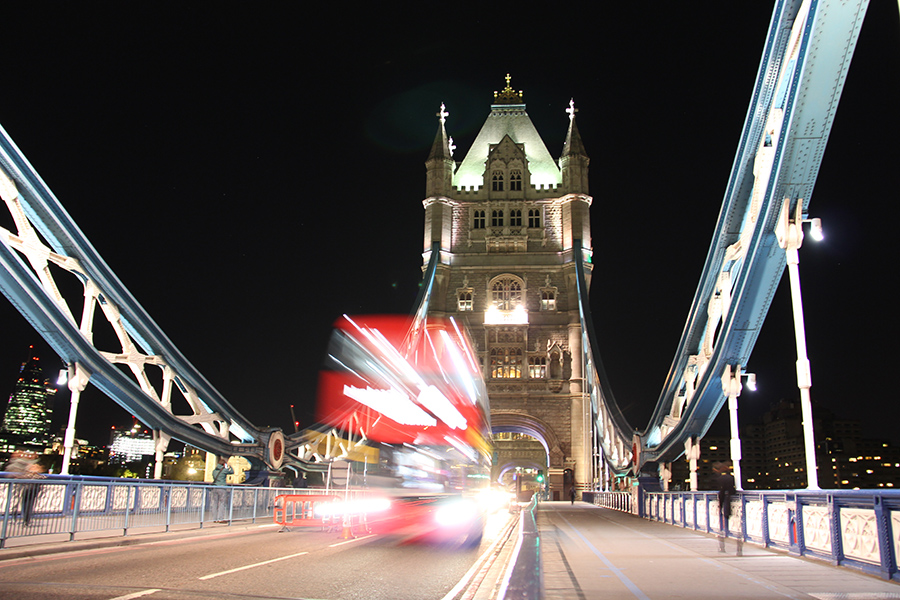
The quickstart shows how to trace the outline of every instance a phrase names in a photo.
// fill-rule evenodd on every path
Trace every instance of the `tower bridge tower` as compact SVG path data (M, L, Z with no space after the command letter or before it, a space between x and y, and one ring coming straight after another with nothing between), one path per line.
M440 252L429 312L433 315L454 317L467 326L482 366L490 400L493 433L516 432L535 436L546 449L550 487L555 497L565 498L564 472L572 473L580 490L590 486L594 477L590 404L585 394L581 347L582 339L572 244L581 244L586 262L591 263L590 208L592 201L588 188L588 158L576 125L574 103L570 101L568 132L560 158L554 161L527 113L522 92L511 89L508 75L506 89L495 93L489 115L465 157L458 163L446 128L447 112L442 104L437 133L426 163L424 261L427 266L435 246ZM585 264L589 284L591 264Z

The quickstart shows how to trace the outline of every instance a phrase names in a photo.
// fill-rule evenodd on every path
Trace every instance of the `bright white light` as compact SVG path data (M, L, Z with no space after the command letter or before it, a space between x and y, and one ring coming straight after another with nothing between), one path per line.
M484 324L528 324L528 314L523 305L517 305L512 311L503 311L493 305L485 312Z
M421 391L417 399L419 403L424 406L449 426L455 429L465 430L467 427L467 422L464 416L456 409L445 395L433 385L430 385Z
M747 376L747 387L752 391L757 391L757 384L756 377L755 373L748 373Z
M345 385L342 391L346 396L384 415L402 425L421 426L433 426L437 424L436 420L415 404L403 393L393 389L379 390L368 387L364 389Z
M438 524L443 527L455 527L464 526L472 523L477 520L479 513L478 507L476 503L469 499L460 499L448 503L440 507L435 513L435 519Z
M513 499L513 494L496 488L485 488L480 491L477 496L478 502L483 511L493 512L502 508L506 508Z
M318 516L331 516L349 514L370 514L387 511L391 506L390 499L378 497L379 498L369 498L353 501L340 501L319 503L315 506L314 513Z
M813 239L817 241L822 241L824 238L824 234L820 218L814 218L810 220L811 225L810 230L810 234Z

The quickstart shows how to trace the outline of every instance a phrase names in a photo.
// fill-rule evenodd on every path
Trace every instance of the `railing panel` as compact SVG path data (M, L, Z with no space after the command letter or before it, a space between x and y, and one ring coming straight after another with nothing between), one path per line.
M803 523L804 545L808 548L819 551L830 556L832 553L831 532L831 511L829 507L809 505L803 507Z
M841 540L844 556L850 558L878 565L880 561L880 555L875 514L874 510L850 508L840 508Z
M727 525L728 535L768 547L773 547L799 555L826 560L833 564L852 567L886 579L900 580L896 559L900 551L900 490L883 491L869 490L831 490L811 492L799 491L749 491L737 493L732 500L732 512ZM643 517L718 535L724 534L719 514L718 495L714 492L643 492L640 505ZM599 506L605 505L603 494L595 493L592 501Z
M286 490L273 488L220 487L169 482L111 481L103 482L62 479L20 480L0 481L0 508L3 520L0 526L0 548L11 538L67 533L71 541L79 533L121 529L123 535L137 528L158 528L167 530L173 525L201 525L214 520L226 521L272 518L274 496ZM288 490L295 494L320 493L316 490ZM221 498L222 502L220 512L214 503ZM30 511L29 522L25 524L25 513Z

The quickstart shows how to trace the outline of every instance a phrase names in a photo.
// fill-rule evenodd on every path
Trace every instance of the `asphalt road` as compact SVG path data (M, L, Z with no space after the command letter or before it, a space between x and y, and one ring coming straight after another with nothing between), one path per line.
M410 544L383 537L362 535L349 541L334 533L305 530L279 533L276 526L266 526L184 538L158 540L124 546L113 546L0 561L0 598L31 599L81 599L126 600L145 597L150 600L256 598L402 600L437 600L447 597L469 573L499 547L495 543L511 521L509 514L501 512L489 518L480 547L465 548L452 544L422 543Z

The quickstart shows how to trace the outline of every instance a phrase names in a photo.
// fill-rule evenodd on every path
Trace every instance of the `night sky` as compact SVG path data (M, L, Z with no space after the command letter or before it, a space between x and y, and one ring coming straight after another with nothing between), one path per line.
M507 72L552 155L560 154L568 122L564 109L575 98L579 128L591 160L593 250L592 314L613 391L633 427L643 430L655 405L681 335L717 218L750 98L772 10L772 1L622 3L561 5L555 14L496 4L400 14L369 6L364 13L280 3L6 3L0 13L4 26L0 121L113 270L190 361L253 423L292 430L290 404L307 426L331 324L341 313L409 313L421 278L425 160L438 124L435 114L443 101L450 114L447 125L461 159L487 116L493 91L502 89ZM815 404L863 421L866 435L895 438L900 409L892 374L900 360L891 237L898 220L900 24L896 0L871 1L810 206L810 215L822 217L827 241L804 243L800 261ZM741 419L751 419L780 398L797 398L790 299L785 276L747 369L757 373L761 390L741 396ZM30 343L53 368L60 366L52 352L4 298L0 303L0 394L7 396ZM91 387L82 397L77 434L103 444L110 424L129 424L129 414ZM57 397L57 422L64 424L68 394ZM10 215L3 209L0 226L12 228Z

